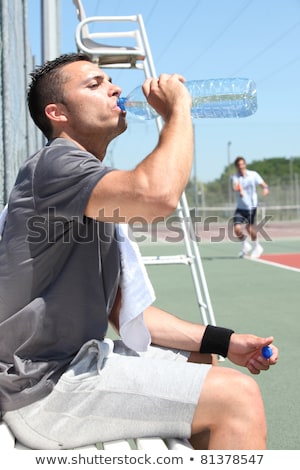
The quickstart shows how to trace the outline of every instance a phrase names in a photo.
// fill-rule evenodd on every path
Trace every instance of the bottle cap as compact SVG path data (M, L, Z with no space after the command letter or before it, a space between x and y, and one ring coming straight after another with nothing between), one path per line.
M273 352L270 346L266 346L262 348L262 354L264 358L268 359L272 356Z
M125 104L127 100L125 97L119 97L117 101L118 108L119 106L121 110L126 111Z

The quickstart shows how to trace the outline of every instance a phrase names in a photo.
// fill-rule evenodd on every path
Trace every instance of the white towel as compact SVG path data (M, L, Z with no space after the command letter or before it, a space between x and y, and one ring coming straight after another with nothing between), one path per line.
M8 208L7 204L3 209L3 210L0 215L0 240L1 240L4 227L6 220Z
M121 272L120 285L122 298L119 321L120 321L120 334L121 338L126 345L132 349L138 351L146 351L151 341L150 334L143 320L143 311L155 301L155 294L142 259L138 246L129 235L129 228L127 224L117 224L116 227L117 238L119 245L121 264Z
M143 311L155 301L155 294L142 259L138 246L129 236L129 228L127 224L116 224L116 231L120 253L121 265L120 285L122 298L119 321L121 338L128 347L136 351L146 351L151 341L150 334L143 320ZM7 204L0 215L0 241L3 231L7 214Z

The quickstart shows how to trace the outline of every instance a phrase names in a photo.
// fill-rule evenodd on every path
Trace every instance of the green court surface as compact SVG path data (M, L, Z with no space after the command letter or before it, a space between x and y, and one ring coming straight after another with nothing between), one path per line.
M250 260L238 258L239 244L232 242L204 242L199 244L201 259L217 325L231 328L240 333L251 333L263 336L273 335L280 352L279 363L267 372L263 372L258 376L253 376L260 386L265 404L268 424L268 449L277 450L300 450L300 386L299 357L300 273ZM184 265L148 265L147 269L156 293L156 305L191 321L202 321L196 298L190 268ZM139 246L143 256L185 254L184 245L172 243L155 243L151 244L144 243ZM300 241L295 239L284 239L261 243L266 253L295 253L300 251ZM226 360L220 363L221 367L236 367ZM255 407L255 403L249 403L250 407ZM247 374L247 369L239 368Z

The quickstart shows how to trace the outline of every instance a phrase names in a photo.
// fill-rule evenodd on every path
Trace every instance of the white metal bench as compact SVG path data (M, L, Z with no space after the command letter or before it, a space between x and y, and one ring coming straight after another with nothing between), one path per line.
M176 450L180 451L191 450L192 448L188 440L182 440L174 438L170 439L165 439L154 437L148 438L141 438L126 440L121 440L106 442L80 448L86 451L90 450L93 452L101 450L116 451L143 450L158 452L156 451ZM30 450L29 448L24 446L16 440L11 431L5 423L1 421L0 426L0 451L23 450Z

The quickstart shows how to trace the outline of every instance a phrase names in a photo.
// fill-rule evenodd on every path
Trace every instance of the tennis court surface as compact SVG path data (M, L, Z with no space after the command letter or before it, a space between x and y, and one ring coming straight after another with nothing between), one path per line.
M215 242L207 240L199 242L200 253L216 321L219 326L229 327L240 333L251 333L263 336L273 335L280 352L279 363L266 372L254 377L260 386L264 399L268 423L268 448L274 450L300 450L300 385L299 358L300 350L299 343L300 329L299 324L300 306L300 271L299 267L300 249L300 237L272 236L270 241L263 240L264 254L259 262L238 258L239 244L228 240ZM177 265L155 266L146 266L156 292L156 304L163 308L191 321L201 321L189 266ZM144 256L180 254L186 253L182 243L147 242L139 245ZM220 366L238 367L225 360ZM240 368L247 374L247 369ZM281 264L284 258L286 265ZM255 406L255 402L248 405Z
M300 274L300 253L277 253L275 254L264 254L260 257L258 261L262 262L283 268L290 269L292 269L299 272Z

